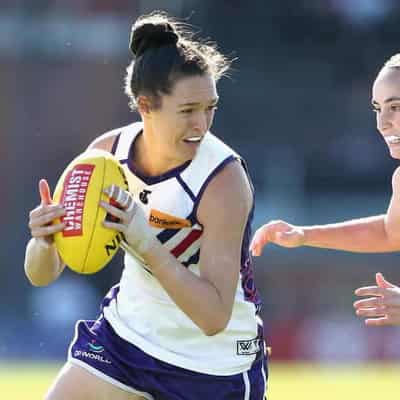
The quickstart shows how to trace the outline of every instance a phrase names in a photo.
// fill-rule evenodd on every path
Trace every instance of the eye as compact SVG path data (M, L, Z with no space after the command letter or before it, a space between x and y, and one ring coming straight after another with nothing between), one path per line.
M195 110L191 109L183 109L185 110L181 110L180 113L185 114L190 114Z
M206 110L211 111L216 111L218 109L217 105L212 105L206 108L208 109Z
M400 111L400 104L394 104L392 105L391 106L391 110L395 112L396 112Z
M374 106L372 106L372 111L375 113L379 113L380 111L380 109L378 107Z

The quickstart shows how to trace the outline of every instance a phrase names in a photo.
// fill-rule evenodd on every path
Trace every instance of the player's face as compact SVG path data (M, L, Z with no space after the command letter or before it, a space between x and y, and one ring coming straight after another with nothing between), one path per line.
M394 68L389 68L385 67L380 72L374 83L372 93L372 104L373 108L376 113L377 123L377 128L383 137L389 148L390 153L393 158L400 159L400 69Z
M176 82L170 95L163 95L161 98L161 107L151 112L151 120L152 128L156 135L159 149L175 163L184 162L193 159L198 148L204 136L212 124L218 98L215 81L211 75L207 74L202 76L194 76L180 79Z

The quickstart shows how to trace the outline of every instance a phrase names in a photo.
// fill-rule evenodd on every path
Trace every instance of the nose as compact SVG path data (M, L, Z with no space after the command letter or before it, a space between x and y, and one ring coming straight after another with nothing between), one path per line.
M210 119L207 113L201 112L197 112L192 121L192 129L196 132L202 134L206 132L207 131L209 127Z
M382 111L379 113L377 113L377 128L380 132L384 132L392 127L392 122L390 113L386 111Z

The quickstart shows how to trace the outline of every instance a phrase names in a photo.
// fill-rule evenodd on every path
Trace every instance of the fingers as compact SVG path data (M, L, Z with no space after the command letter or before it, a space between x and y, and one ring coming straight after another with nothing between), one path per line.
M386 288L393 288L396 286L385 280L385 279L382 273L378 272L376 275L376 282L379 287Z
M368 286L366 287L362 287L355 290L355 294L358 296L383 296L388 293L387 289L385 288L380 287L376 286Z
M256 231L251 243L250 247L250 251L251 251L253 256L260 256L262 252L263 247L267 245L269 241L267 227L266 229L266 225L263 226Z
M399 313L393 313L392 311L388 310L385 314L385 315L379 317L373 318L367 318L364 323L368 326L399 326L400 324L400 317Z
M359 300L353 303L354 308L358 309L367 308L378 308L383 307L387 304L387 300L382 297L374 297L370 298Z
M384 307L376 307L374 308L366 308L358 309L357 308L356 313L358 316L367 317L382 317L386 315L387 309Z
M365 320L365 324L368 326L373 326L377 327L380 326L384 326L393 325L393 323L391 323L387 316L382 316L384 317L373 318L369 318Z
M355 291L356 295L361 296L377 296L355 301L353 305L356 310L357 316L366 317L365 324L371 326L400 325L400 289L386 281L382 281L383 276L378 276L382 274L377 274L377 283L385 285L384 287L376 286L364 287L360 288Z
M126 225L120 223L107 221L108 220L104 220L102 224L103 224L103 226L109 229L111 229L124 233L126 232Z
M122 208L126 209L130 208L133 201L132 196L129 192L113 184L105 189L104 188L104 193L109 197L117 202Z
M104 201L100 201L100 206L106 210L107 212L108 213L115 217L123 223L126 223L127 221L127 214L125 210L122 210Z
M118 219L117 221L105 220L103 224L106 227L124 232L126 227L130 223L132 219L135 214L137 205L132 196L128 191L126 191L115 185L112 185L104 189L104 193L110 198L110 204L104 201L100 201L100 206L104 208L110 215Z
M49 223L51 223L54 219L59 218L65 214L65 209L60 205L53 204L47 205L39 206L30 212L29 217L29 227L35 226L42 225Z
M41 179L39 182L39 192L41 200L41 204L44 205L48 205L52 203L52 197L51 199L50 189L48 183L45 179Z
M264 246L271 242L284 247L291 248L300 246L304 244L304 231L301 227L294 226L283 221L273 221L258 229L255 234L250 247L252 254L256 256L260 255Z
M46 226L43 226L31 228L31 233L32 237L38 238L45 237L49 236L61 231L65 228L65 224L63 223L57 223L59 224L54 224Z
M60 205L50 204L52 205L41 205L36 208L30 212L29 217L29 221L28 225L31 231L32 237L41 237L53 234L63 229L65 225L61 223L52 225L53 221L61 217L66 214L64 208Z

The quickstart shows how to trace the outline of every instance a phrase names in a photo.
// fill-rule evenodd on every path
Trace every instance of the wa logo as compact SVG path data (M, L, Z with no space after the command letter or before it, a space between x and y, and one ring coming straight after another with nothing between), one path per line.
M237 343L237 355L253 355L257 353L261 350L261 339L257 338L250 340L238 340Z

